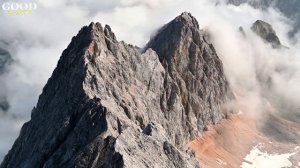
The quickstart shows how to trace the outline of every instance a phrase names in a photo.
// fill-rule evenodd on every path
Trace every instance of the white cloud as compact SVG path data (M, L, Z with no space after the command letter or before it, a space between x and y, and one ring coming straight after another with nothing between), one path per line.
M290 167L294 165L290 162L289 158L297 153L298 152L280 154L276 153L275 154L271 154L260 149L264 144L258 144L257 146L253 147L253 148L248 155L244 158L245 162L242 163L241 168L264 168L268 167L277 168Z

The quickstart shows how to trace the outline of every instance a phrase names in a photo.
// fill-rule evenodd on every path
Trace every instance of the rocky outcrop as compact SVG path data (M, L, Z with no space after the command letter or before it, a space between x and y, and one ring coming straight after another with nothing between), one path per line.
M164 167L199 167L192 153L184 149L186 143L202 132L206 125L216 123L230 112L225 108L232 95L223 72L222 63L218 57L212 45L206 42L195 18L187 13L183 13L161 29L145 48L144 53L140 53L136 47L118 41L109 26L102 27L100 23L93 23L81 29L77 36L73 38L67 49L63 53L54 72L44 88L36 107L32 111L31 120L24 125L18 138L0 166L1 168L22 167Z
M281 45L281 43L275 31L272 26L268 23L261 20L258 20L252 25L251 30L259 36L266 42L271 44L274 48L279 48Z

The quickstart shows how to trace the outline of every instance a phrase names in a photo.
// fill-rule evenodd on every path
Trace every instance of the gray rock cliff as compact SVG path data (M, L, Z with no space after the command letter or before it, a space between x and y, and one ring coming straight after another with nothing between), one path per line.
M63 53L52 75L45 86L36 106L32 111L31 120L24 124L18 138L0 166L1 168L58 167L127 167L131 168L140 167L171 167L199 167L192 152L185 149L186 143L202 133L205 127L210 124L216 123L221 119L226 117L230 112L226 107L228 102L233 98L223 71L222 63L212 45L207 43L195 18L187 13L183 13L165 26L153 37L145 48L145 53L140 53L134 46L118 41L109 26L102 27L100 23L93 23L82 28Z

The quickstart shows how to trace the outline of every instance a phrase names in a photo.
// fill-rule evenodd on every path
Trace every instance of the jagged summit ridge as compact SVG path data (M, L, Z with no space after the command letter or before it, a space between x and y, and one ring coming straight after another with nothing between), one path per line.
M198 29L199 29L199 25L198 22L195 17L194 17L190 14L192 13L184 12L179 16L177 17L171 22L177 23L179 22L184 24L186 26L194 27Z
M134 47L123 42L118 42L114 34L109 26L102 27L100 23L93 23L82 28L63 53L51 77L44 88L36 106L32 111L31 120L24 125L18 138L1 165L0 168L21 167L160 167L197 167L198 165L192 153L184 149L185 144L201 133L207 125L215 123L227 115L228 111L223 108L230 99L230 90L223 72L222 64L211 44L206 42L200 30L196 19L189 14L183 13L163 28L146 47L146 51L142 54ZM166 38L167 33L171 34L169 42Z
M179 41L184 38L185 32L183 31L190 29L194 31L194 32L199 31L199 26L198 22L191 14L187 12L183 12L182 14L161 28L154 37L152 37L146 46L145 49L151 48L155 50L158 54L160 58L161 62L164 59L169 60L173 54L174 48L170 47L175 47ZM169 43L165 41L169 39ZM163 46L158 46L162 44Z

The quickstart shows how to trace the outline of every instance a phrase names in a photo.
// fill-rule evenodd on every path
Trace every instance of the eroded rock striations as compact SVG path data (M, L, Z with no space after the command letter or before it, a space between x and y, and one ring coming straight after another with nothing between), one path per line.
M233 97L223 72L222 63L212 45L207 43L195 18L188 13L183 13L161 29L149 42L144 53L140 53L136 47L118 41L109 26L102 27L99 23L93 23L81 29L77 36L73 38L67 49L63 53L54 72L44 88L36 107L32 111L31 120L24 125L18 138L0 166L1 168L30 167L154 167L199 167L192 153L184 150L185 144L201 133L208 124L212 124L227 116L228 112L224 107Z

